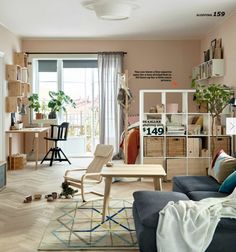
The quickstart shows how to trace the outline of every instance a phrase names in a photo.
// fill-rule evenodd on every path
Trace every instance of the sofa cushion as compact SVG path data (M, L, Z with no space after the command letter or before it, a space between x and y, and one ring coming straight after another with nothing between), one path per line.
M223 183L223 182L230 174L236 170L236 158L230 156L222 150L220 150L216 155L212 163L212 167L209 169L208 170L208 174L216 179L219 183Z
M228 193L232 193L234 189L236 186L236 171L234 172L228 176L220 187L219 190L219 192Z
M189 197L191 200L198 201L206 198L211 197L217 198L224 197L228 196L228 194L219 192L205 191L193 191L188 193Z
M189 198L184 194L176 192L171 192L149 191L138 191L133 194L135 200L135 204L137 211L139 217L142 224L149 227L154 228L158 227L157 226L158 221L159 217L159 211L164 208L164 207L169 201L173 201L175 202L181 200L189 200Z
M209 176L175 176L172 181L173 183L173 191L181 192L187 194L187 196L189 192L196 191L218 191L220 184L213 178Z

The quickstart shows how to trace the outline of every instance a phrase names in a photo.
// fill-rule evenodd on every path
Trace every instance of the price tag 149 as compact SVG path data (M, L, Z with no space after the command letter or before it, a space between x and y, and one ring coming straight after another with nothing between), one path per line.
M149 125L147 126L143 126L143 135L146 136L154 136L163 135L164 133L164 127L161 125Z

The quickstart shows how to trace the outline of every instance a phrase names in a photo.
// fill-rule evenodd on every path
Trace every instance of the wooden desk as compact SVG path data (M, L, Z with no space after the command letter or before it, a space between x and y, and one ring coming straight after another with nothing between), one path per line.
M50 127L42 127L40 128L25 128L18 130L10 130L6 131L9 137L9 169L11 169L11 165L12 149L12 134L21 134L30 133L34 133L35 137L34 149L35 155L35 167L37 170L38 166L38 141L39 133L46 132L46 137L48 137L48 135ZM46 141L46 153L48 149L48 141ZM25 143L24 144L25 146Z
M109 202L110 188L111 188L112 180L113 177L149 177L153 178L154 188L156 190L162 190L162 177L166 176L166 173L162 165L140 164L131 165L127 165L123 164L125 165L116 165L112 167L103 167L101 174L105 178L105 182L104 199L103 206L102 223L105 219L107 210Z

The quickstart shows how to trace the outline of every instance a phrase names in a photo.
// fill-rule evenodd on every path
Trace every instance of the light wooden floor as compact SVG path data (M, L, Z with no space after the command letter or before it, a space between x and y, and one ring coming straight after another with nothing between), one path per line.
M33 163L29 165L25 169L16 171L8 171L7 178L7 187L0 192L0 251L7 252L33 252L37 251L38 246L45 229L59 200L50 203L43 199L39 201L35 201L26 204L22 203L25 196L39 192L43 194L48 194L54 191L61 192L60 186L63 181L64 170L79 167L86 167L90 160L91 159L71 159L73 165L69 165L64 162L60 164L56 164L50 167L46 164L39 166L38 170L34 170ZM117 182L112 184L111 195L114 198L132 198L132 192L139 190L153 190L153 186L152 182L132 181L134 182ZM170 191L171 187L170 183L163 183L163 189ZM97 185L97 191L103 192L104 184ZM81 200L80 196L75 196L73 200ZM93 195L88 195L88 199L97 197Z

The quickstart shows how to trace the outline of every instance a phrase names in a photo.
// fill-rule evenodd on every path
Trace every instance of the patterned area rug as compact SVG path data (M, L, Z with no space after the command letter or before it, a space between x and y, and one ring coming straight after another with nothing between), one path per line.
M132 203L125 200L111 200L109 203L109 210L105 221L102 224L101 217L103 200L97 200L84 203L79 202L61 203L55 210L53 217L46 230L38 249L39 251L46 250L50 251L60 250L58 251L69 250L106 250L138 249L138 247L135 230L132 213Z

